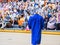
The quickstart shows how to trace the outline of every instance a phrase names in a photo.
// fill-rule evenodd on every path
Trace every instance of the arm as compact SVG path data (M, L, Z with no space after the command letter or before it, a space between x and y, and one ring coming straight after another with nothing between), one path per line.
M41 29L44 29L44 20L42 16L42 22L41 20L42 25L41 23Z

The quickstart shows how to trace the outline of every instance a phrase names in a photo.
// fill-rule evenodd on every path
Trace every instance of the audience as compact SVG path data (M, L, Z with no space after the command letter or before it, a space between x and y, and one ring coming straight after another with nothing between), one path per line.
M12 27L13 29L13 25L18 25L19 27L17 28L21 28L25 29L26 27L27 25L28 27L27 22L29 19L29 17L33 15L34 13L35 15L35 13L38 9L39 15L40 13L43 18L44 16L45 25L44 29L48 30L46 29L53 29L51 30L56 29L56 25L54 25L58 22L56 21L58 17L57 18L57 13L59 13L60 9L60 2L51 3L51 1L49 4L49 2L44 6L45 5L40 5L40 3L34 2L25 1L27 2L19 1L15 2L17 1L11 1L9 2L0 2L0 23L1 21L0 26L2 28L6 28L4 27L9 28L11 28ZM59 18L59 20L60 20L60 19Z

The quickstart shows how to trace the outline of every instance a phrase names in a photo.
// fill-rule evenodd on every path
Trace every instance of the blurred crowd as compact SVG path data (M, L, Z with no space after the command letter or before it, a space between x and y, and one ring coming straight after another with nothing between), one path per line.
M59 27L58 29L60 28L59 26L60 26L59 24L60 24L60 18L59 15L60 15L60 2L55 2L55 3L47 2L46 5L43 4L42 6L39 2L37 3L37 2L28 2L28 1L24 2L23 1L18 1L16 2L16 1L13 1L13 2L11 1L11 2L0 3L0 28L14 28L14 26L16 26L17 24L18 28L27 29L28 28L28 23L27 22L28 21L30 16L31 16L37 12L39 14L44 18L44 29L46 29L46 30L49 29L49 30L54 30L57 29L56 26ZM15 28L17 28L15 27ZM59 26L58 25L59 25Z

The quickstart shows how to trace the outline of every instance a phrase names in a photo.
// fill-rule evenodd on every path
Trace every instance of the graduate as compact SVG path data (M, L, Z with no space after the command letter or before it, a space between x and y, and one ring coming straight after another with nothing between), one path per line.
M31 35L32 38L31 39L32 45L40 45L41 41L41 30L43 29L44 25L44 21L43 17L36 13L37 14L35 14L29 18L28 24L29 28L30 30L31 28L32 37Z

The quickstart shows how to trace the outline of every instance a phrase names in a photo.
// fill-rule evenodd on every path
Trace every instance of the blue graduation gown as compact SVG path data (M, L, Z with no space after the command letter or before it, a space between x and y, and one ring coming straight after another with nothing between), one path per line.
M41 29L43 29L44 23L43 17L38 14L35 14L29 18L28 25L31 30L32 34L32 44L40 44L41 40Z

